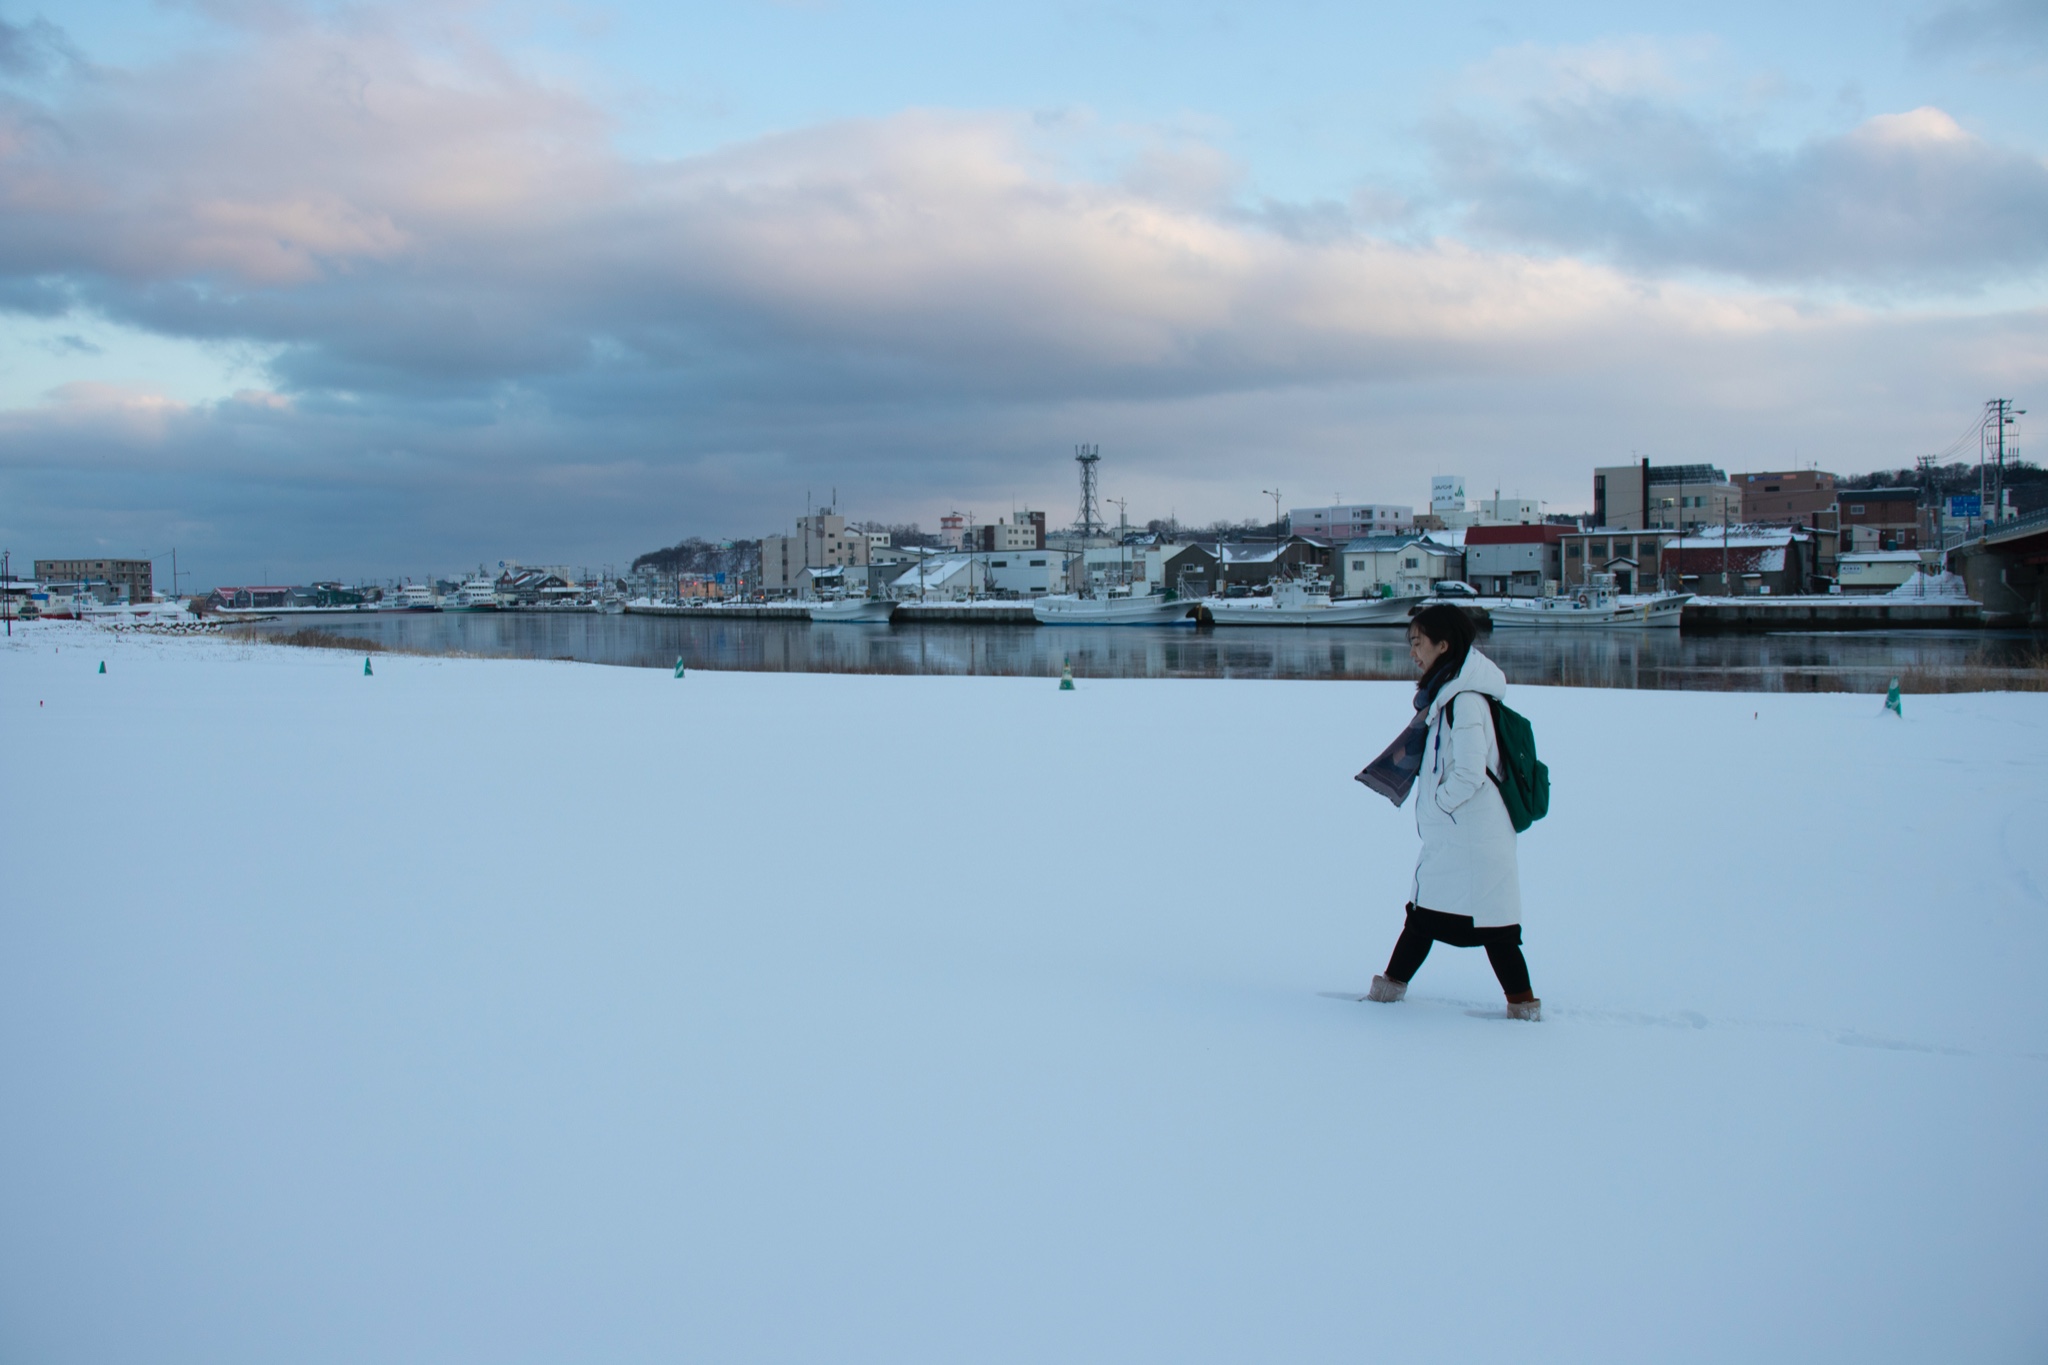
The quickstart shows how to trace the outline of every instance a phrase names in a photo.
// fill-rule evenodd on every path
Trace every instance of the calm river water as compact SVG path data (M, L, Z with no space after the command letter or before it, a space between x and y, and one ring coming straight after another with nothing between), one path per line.
M1025 625L824 625L782 620L714 620L626 615L515 613L372 614L284 618L245 629L286 633L310 628L414 650L670 668L680 655L694 669L1055 676L1069 659L1077 677L1412 678L1403 631L1391 629L1224 629L1200 633L1189 627L1037 627ZM2039 666L2043 639L2025 632L1943 631L1682 635L1674 631L1554 633L1500 631L1482 637L1480 646L1515 683L1750 691L1883 690L1892 675L1914 669Z

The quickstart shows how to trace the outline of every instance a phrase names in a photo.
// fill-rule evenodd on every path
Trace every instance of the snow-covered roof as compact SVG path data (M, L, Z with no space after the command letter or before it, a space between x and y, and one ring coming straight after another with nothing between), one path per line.
M1389 552L1404 549L1422 539L1416 532L1361 537L1350 540L1343 547L1344 553Z
M1844 552L1837 557L1839 562L1853 562L1869 564L1884 563L1919 562L1922 554L1916 550L1895 550L1891 551Z
M1278 559L1287 547L1283 544L1275 546L1271 545L1260 548L1220 543L1217 547L1217 558L1224 563L1249 563L1272 562Z
M1804 536L1791 528L1745 527L1734 527L1725 535L1718 529L1696 532L1666 543L1666 548L1697 549L1720 549L1725 545L1729 548L1763 549L1777 547L1781 549L1796 540L1804 540Z

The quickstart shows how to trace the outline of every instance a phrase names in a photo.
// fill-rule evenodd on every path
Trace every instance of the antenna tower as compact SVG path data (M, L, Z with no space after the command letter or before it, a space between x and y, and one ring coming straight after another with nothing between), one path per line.
M1077 445L1075 458L1080 467L1081 495L1080 513L1077 527L1084 540L1096 537L1103 530L1098 509L1097 486L1097 465L1099 461L1099 445Z

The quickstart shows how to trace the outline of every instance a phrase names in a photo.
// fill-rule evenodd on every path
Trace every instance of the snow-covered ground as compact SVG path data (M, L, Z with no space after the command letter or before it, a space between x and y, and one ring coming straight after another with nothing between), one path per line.
M39 624L0 649L7 856L0 909L0 1360L31 1362L1077 1361L1970 1362L2048 1359L2048 695L1907 696L1902 721L1865 696L1517 689L1553 770L1554 814L1522 840L1528 951L1547 1021L1505 1023L1483 955L1438 947L1402 1006L1353 1004L1393 942L1414 850L1413 821L1350 780L1408 716L1403 684L1123 681L690 673L493 661L361 656Z

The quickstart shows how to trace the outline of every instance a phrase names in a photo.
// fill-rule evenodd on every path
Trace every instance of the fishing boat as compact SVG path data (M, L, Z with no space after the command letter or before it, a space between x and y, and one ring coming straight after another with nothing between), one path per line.
M378 609L387 611L432 612L441 610L440 604L429 588L423 585L407 583L385 598Z
M1202 603L1216 626L1405 626L1414 609L1426 599L1416 596L1332 600L1324 583L1287 580L1275 585L1270 598L1235 599L1209 598Z
M1585 628L1616 629L1679 628L1683 606L1693 595L1688 593L1667 594L1625 602L1613 592L1613 575L1595 573L1587 584L1575 588L1568 596L1501 603L1490 607L1493 628Z
M461 612L499 611L495 582L488 577L478 576L464 583L451 598L444 600L445 610Z
M807 611L812 623L885 623L889 621L897 605L894 600L883 598L875 599L855 597L845 597L809 604Z
M1155 594L1082 597L1073 595L1046 596L1032 600L1032 611L1041 625L1174 625L1190 621L1194 603L1178 597Z

